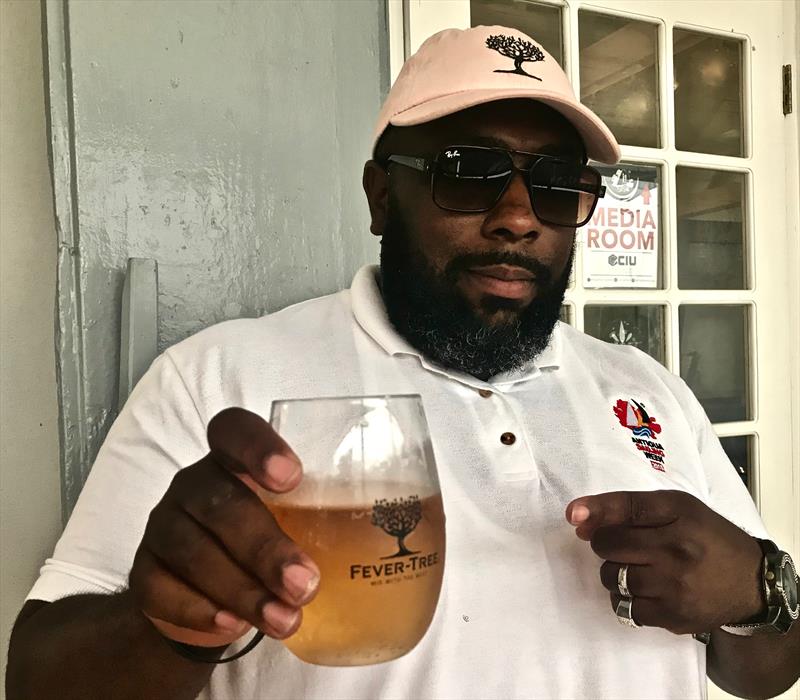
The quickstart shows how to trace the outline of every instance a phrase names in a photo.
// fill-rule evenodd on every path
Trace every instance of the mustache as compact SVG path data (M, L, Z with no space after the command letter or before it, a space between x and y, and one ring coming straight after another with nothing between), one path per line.
M448 263L445 269L445 275L452 280L460 273L477 266L499 265L504 264L519 267L532 273L536 278L538 284L545 285L551 281L552 275L550 267L536 259L511 251L493 251L489 252L482 252L468 253L456 256Z

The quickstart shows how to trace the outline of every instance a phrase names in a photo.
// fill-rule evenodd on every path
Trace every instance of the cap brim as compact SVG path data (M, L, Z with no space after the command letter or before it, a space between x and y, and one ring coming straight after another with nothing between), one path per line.
M621 156L619 145L608 127L590 110L582 104L564 99L562 95L545 92L532 94L530 89L525 90L513 89L477 89L443 96L415 106L393 116L388 123L397 126L410 126L427 122L479 104L503 99L518 98L532 99L548 105L560 113L576 128L584 142L589 158L607 164L616 164Z

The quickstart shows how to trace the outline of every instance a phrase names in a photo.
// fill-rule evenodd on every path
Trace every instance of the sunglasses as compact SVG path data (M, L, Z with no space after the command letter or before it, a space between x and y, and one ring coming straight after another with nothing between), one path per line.
M516 171L523 172L534 213L541 222L559 226L580 227L589 222L598 201L605 193L601 174L590 166L549 155L478 146L449 146L438 153L432 160L408 155L390 155L387 160L431 175L431 192L434 203L442 209L455 212L470 213L488 211L496 205L506 190ZM526 168L520 168L513 161L512 154L532 157L534 161Z

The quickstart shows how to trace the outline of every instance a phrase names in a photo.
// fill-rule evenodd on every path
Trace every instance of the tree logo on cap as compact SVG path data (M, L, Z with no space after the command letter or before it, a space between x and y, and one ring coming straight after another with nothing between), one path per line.
M515 68L506 70L498 69L493 72L502 73L515 73L542 81L537 76L531 75L522 69L522 63L527 62L543 61L545 57L542 51L534 43L516 37L503 35L490 35L486 40L486 46L509 58L513 59Z

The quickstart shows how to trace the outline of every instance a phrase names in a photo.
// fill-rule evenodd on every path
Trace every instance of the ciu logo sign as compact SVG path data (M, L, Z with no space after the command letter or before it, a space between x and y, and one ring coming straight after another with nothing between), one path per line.
M608 256L608 264L613 267L618 265L623 266L631 266L636 264L636 255L620 255L612 254Z

